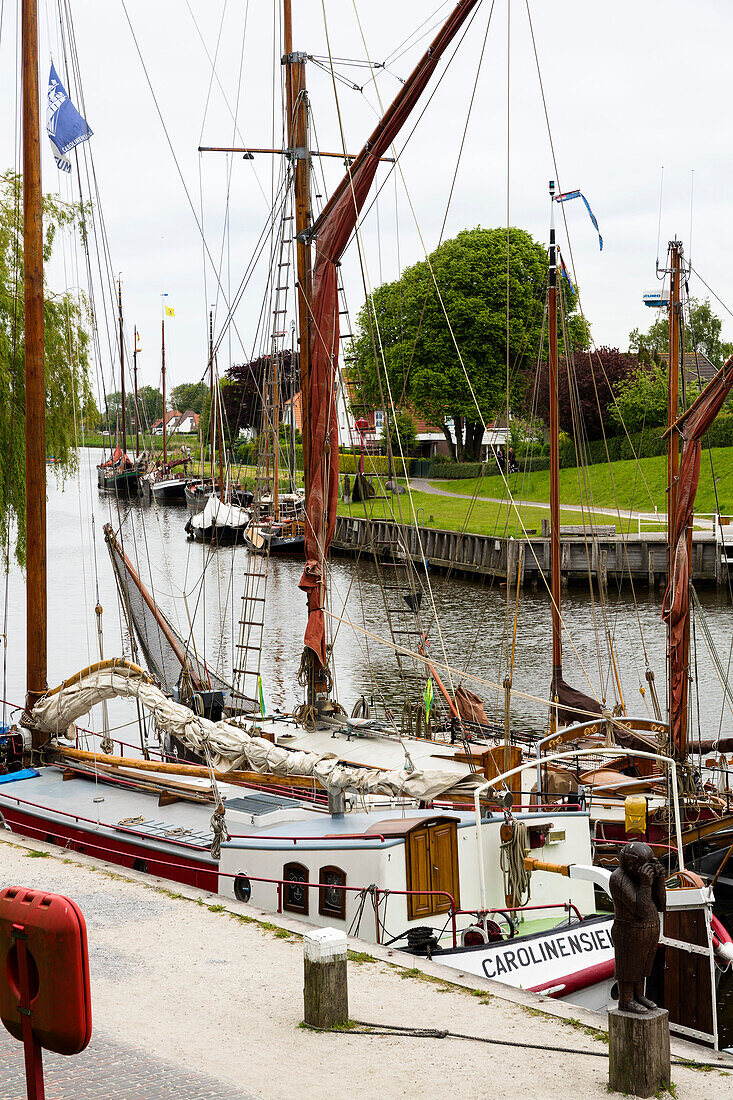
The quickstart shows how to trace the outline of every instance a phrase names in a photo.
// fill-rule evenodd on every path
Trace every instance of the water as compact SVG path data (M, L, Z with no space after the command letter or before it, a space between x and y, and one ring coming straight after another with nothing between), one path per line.
M243 582L241 573L251 567L245 547L213 548L187 540L184 530L187 511L180 506L121 502L97 492L96 473L99 451L82 451L78 477L59 486L49 473L48 508L49 684L54 685L99 658L94 608L98 598L103 608L105 657L130 656L129 638L118 607L114 578L102 530L107 521L122 532L126 552L179 632L187 637L191 620L198 650L215 669L230 680ZM432 573L421 612L428 623L433 599L440 628L431 627L429 652L434 659L494 683L502 683L506 668L506 589L495 584ZM264 690L268 704L289 708L302 698L297 679L306 616L304 595L296 588L303 562L274 558L270 564L262 668ZM635 608L629 585L619 593L610 592L608 617L628 713L646 715L650 701L639 694L639 685L646 686L644 646L665 707L665 631L660 619L660 592L638 589ZM549 686L551 655L549 600L545 592L525 590L520 594L513 676L513 722L522 729L543 729L547 708L519 693L546 699ZM362 693L401 714L401 682L393 652L346 624L333 623L337 629L334 649L337 697L349 711ZM602 620L586 589L575 588L563 595L563 614L570 636L563 637L565 678L577 688L590 691L586 672L597 694L604 681L608 700L614 703ZM388 634L376 569L370 561L342 557L333 559L331 609L363 630L382 637ZM8 619L4 699L20 704L25 694L25 587L20 569L12 565L8 585ZM692 707L705 736L715 736L721 726L730 734L730 712L699 627L696 631L699 696L692 694ZM702 590L701 598L723 665L728 663L733 627L733 610L724 591ZM504 694L466 677L465 682L501 720ZM597 637L603 654L599 673Z

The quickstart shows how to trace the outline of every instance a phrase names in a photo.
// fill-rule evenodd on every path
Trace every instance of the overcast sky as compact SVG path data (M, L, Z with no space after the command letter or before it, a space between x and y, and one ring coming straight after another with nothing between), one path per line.
M279 28L279 0L124 0L162 116L161 122L120 0L70 0L94 162L113 267L123 275L126 323L142 332L141 381L159 383L161 292L177 312L166 332L170 385L199 378L206 364L206 313L216 302L219 331L225 312L224 297L239 285L269 212L274 158L198 154L198 145L280 145ZM733 6L726 0L589 3L585 0L530 3L562 189L582 188L597 215L604 241L603 251L580 203L566 207L579 285L595 342L625 348L633 326L647 327L653 318L641 303L642 292L655 284L661 165L665 169L660 248L676 233L690 251L691 171L695 172L691 261L726 304L732 301L733 220L728 215L733 165L730 119L729 45L733 36ZM507 11L511 9L509 185L510 221L546 242L548 222L547 182L554 174L524 0L495 0L469 128L445 231L449 237L464 227L505 225L507 194ZM491 7L483 0L451 66L438 69L443 79L401 158L402 174L393 173L363 224L368 285L391 279L437 245ZM438 0L324 0L332 56L379 61L395 56L375 84L387 103L428 43L424 36L402 54L396 48L436 9ZM15 12L5 3L0 51L4 111L0 113L3 166L18 164L12 105L15 95ZM237 311L230 356L236 362L261 349L257 335L267 273L260 262ZM375 122L378 100L373 81L362 93L338 83L338 103L349 149L356 153ZM308 80L318 147L342 149L331 76L309 63ZM327 55L322 0L293 0L295 48L317 56ZM65 72L53 0L40 4L42 98L52 52L63 81ZM343 268L350 309L356 313L365 296L354 247ZM54 288L74 284L74 254L65 246L48 274ZM44 138L44 190L68 192L69 182L57 171ZM328 191L342 175L340 161L324 162ZM364 85L369 70L339 66L338 73ZM197 218L202 220L210 259L205 259ZM730 338L731 317L714 302ZM230 344L224 340L219 364L226 368ZM694 280L690 291L703 298L707 292ZM105 385L109 390L109 355L104 359ZM438 81L434 79L417 112L421 111ZM229 178L229 233L225 230Z

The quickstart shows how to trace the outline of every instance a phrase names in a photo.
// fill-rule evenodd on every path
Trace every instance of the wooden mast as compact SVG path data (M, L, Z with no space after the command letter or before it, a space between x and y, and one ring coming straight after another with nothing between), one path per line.
M301 392L301 423L306 514L305 523L310 523L308 503L310 496L310 397L309 392L310 370L310 306L312 302L312 259L309 232L313 223L310 196L310 178L311 160L308 141L308 99L306 85L306 54L293 52L291 0L283 0L283 63L286 67L286 143L294 170L294 181L298 324ZM304 657L308 665L306 701L310 707L327 696L327 683L323 672L317 670L315 654L305 646Z
M559 474L559 407L558 374L557 307L557 267L554 216L555 182L550 180L551 216L550 229L548 289L549 381L550 474L550 525L551 559L552 633L552 666L551 699L554 704L562 678L561 599L560 555ZM556 712L554 708L551 713L551 721L554 727Z
M134 397L135 415L135 452L136 458L139 454L139 416L138 393L138 371L137 366L138 344L138 332L135 325L134 330L133 363Z
M42 204L38 69L38 28L36 0L22 0L22 64L24 255L25 402L26 458L26 535L28 548L26 583L27 649L27 678L26 709L30 709L47 688L47 627L45 415L46 395L45 385ZM33 733L33 747L37 748L47 737Z
M209 316L209 366L210 400L209 432L210 436L210 473L212 481L212 490L213 492L214 471L216 444L217 433L216 408L214 397L214 367L213 344L213 310L210 309ZM203 465L202 467L202 482L203 480Z
M670 258L669 342L668 367L668 425L674 425L679 417L679 378L681 358L681 278L683 266L683 256L682 243L676 239L669 244ZM674 534L678 501L679 453L679 432L671 429L668 436L668 573L669 583L668 600L670 608L674 600ZM682 640L682 666L685 670L682 680L682 696L679 704L680 724L680 744L671 747L679 759L684 759L687 753L687 718L689 651L689 615ZM669 703L670 731L674 731L677 706L672 688L672 654L668 652ZM687 529L688 556L690 552L691 530ZM671 646L672 634L668 629L668 646Z
M166 377L165 354L165 317L163 316L161 320L162 343L161 344L161 365L162 387L163 411L163 465L167 464L167 427L166 404Z
M308 146L308 104L305 69L306 54L293 52L291 0L283 0L284 63L286 71L286 143L294 170L295 219L298 321L301 383L301 422L305 491L307 500L309 491L309 464L310 442L309 419L309 377L310 355L309 330L309 308L312 298L311 245L302 238L311 225L312 219L310 200L310 156Z
M121 397L122 451L126 456L127 446L126 394L125 379L124 345L122 298L121 277L118 280L118 311L119 333L120 357L121 389Z

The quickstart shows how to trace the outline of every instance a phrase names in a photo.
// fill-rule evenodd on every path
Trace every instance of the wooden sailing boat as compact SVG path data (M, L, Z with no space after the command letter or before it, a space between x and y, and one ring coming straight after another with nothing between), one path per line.
M168 413L166 407L166 359L165 336L165 313L161 319L161 372L163 407L162 430L162 459L155 462L154 466L143 478L143 492L160 503L186 504L185 490L188 478L187 472L191 459L190 453L183 453L180 457L169 462L168 449ZM182 468L183 473L173 472Z
M134 459L127 454L127 417L125 371L123 312L122 307L122 285L119 279L118 286L118 311L121 391L121 445L117 445L110 459L97 466L98 486L101 490L113 493L120 497L138 497L140 490L140 478L145 469L145 462L138 457L137 451Z

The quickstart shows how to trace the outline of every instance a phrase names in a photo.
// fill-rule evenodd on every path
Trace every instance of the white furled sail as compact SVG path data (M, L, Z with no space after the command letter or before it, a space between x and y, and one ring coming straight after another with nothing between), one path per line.
M279 776L311 776L329 791L353 790L365 794L385 794L429 801L450 791L470 795L482 777L471 773L462 776L450 765L423 770L415 769L408 760L403 768L390 770L343 765L335 753L317 753L285 749L257 735L255 725L251 732L226 720L214 722L198 715L165 695L142 669L124 660L99 662L45 695L34 705L30 718L34 728L55 736L75 736L74 723L101 702L115 698L137 698L150 713L156 729L162 736L171 735L203 757L208 755L214 768L222 773L242 769Z

